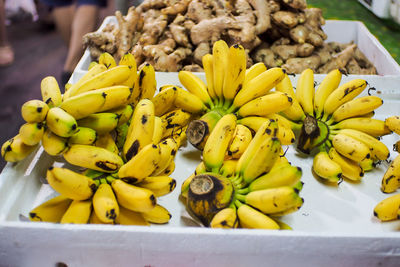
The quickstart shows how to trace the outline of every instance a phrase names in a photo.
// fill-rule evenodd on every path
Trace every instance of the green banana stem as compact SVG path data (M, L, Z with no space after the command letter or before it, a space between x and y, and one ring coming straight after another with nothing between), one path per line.
M246 202L246 196L244 195L242 195L238 193L236 193L235 196L236 199L244 203Z
M233 105L232 105L227 109L226 113L234 113L237 109L237 107Z
M229 110L230 106L231 107L233 100L227 99L225 99L225 101L223 105L223 107L225 110Z
M249 193L250 191L248 187L246 188L244 188L236 190L237 193L241 195L245 195Z
M333 116L329 119L329 120L325 122L328 126L333 124L335 122Z
M106 179L107 183L111 184L112 182L113 181L117 179L112 176L108 176L104 179Z
M237 208L241 208L239 207L243 205L243 203L241 201L237 200L235 200L234 203Z
M328 119L330 115L331 114L324 113L321 120L325 122L329 120Z

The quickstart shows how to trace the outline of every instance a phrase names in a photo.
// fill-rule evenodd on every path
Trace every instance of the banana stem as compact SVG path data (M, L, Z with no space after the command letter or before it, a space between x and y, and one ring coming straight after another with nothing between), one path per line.
M328 121L324 122L328 125L330 125L334 123L335 122L332 116Z
M228 110L229 110L230 106L231 107L233 100L229 99L225 99L225 101L223 105L223 109Z
M243 203L241 201L237 200L236 199L234 203L236 207L241 208L239 207L243 205Z
M107 176L106 179L106 181L110 184L115 180L117 179L111 176Z
M246 202L246 196L244 195L242 195L238 193L236 193L235 196L236 199L244 203Z
M235 191L237 192L237 193L241 195L245 195L249 193L250 192L249 188L243 188Z
M232 105L227 109L226 113L234 113L236 110L237 109L236 106Z

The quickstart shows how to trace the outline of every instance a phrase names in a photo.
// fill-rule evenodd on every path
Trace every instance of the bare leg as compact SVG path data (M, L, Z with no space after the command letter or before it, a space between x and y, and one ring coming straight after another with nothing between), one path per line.
M68 72L72 72L76 66L80 59L83 54L83 49L82 38L86 33L94 31L97 25L97 21L99 13L99 7L94 5L82 5L77 7L73 19L71 30L71 36L69 44L69 48L65 64L64 65L64 71Z
M8 41L7 34L7 32L5 22L5 0L0 0L0 66L3 66L11 64L14 60L14 53Z
M67 46L69 46L70 41L71 37L71 29L73 21L74 12L75 6L72 5L68 6L58 7L54 8L53 13L54 21L56 25L56 27L62 38Z

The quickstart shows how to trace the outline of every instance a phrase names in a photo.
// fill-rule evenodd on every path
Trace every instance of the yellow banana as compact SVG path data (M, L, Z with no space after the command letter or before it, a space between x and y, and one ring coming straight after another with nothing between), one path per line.
M237 112L238 116L242 117L253 116L265 116L271 114L280 112L288 108L292 105L292 98L285 93L277 92L272 92L262 96L254 99L241 106Z
M94 181L90 178L86 176L66 168L50 167L47 171L46 177L49 184L53 189L62 195L74 200L85 200L90 198L96 190L96 186Z
M207 87L205 83L197 76L193 73L188 71L181 71L178 73L178 77L180 82L188 91L194 95L195 95L205 104L210 108L214 107L214 105L207 91Z
M366 172L373 170L376 166L376 164L372 158L368 159L365 159L360 162L359 161L359 165L365 173Z
M25 121L29 123L42 122L45 120L49 109L48 105L44 102L40 100L29 100L22 105L21 109L21 113L22 117Z
M118 125L116 126L119 126L128 122L132 116L133 112L133 107L130 105L123 105L123 106L109 110L108 111L108 112L117 114L118 116Z
M229 229L238 227L239 221L236 210L237 209L233 207L229 207L219 211L213 218L210 223L210 227L213 228L225 228Z
M168 176L150 176L146 177L137 184L140 187L146 188L152 191L156 197L164 196L165 195L170 193L175 189L176 185L176 180Z
M396 194L391 196L384 199L377 204L374 209L374 216L376 216L379 220L384 221L388 221L397 219L400 205L400 194Z
M156 168L159 163L161 158L160 147L154 144L150 143L142 148L139 152L126 163L122 165L118 171L118 177L122 179L127 180L131 183L136 183L142 181L146 177L152 174Z
M119 150L114 140L114 139L110 133L103 133L105 134L100 134L94 144L95 146L99 147L104 148L118 155L119 154Z
M152 65L147 63L146 63L139 72L130 98L129 99L129 103L136 105L140 100L145 99L149 99L153 98L154 95L157 87L155 76L155 71Z
M395 151L400 152L400 140L398 140L393 146L393 150Z
M172 111L167 113L162 116L161 117L162 122L163 134L162 138L170 137L174 135L178 132L184 127L187 125L191 117L191 114L181 109L176 109Z
M378 137L386 135L391 133L391 130L386 126L384 121L376 119L371 118L359 117L355 117L357 118L352 118L346 119L336 124L330 126L330 128L334 130L345 129L347 128L350 129L358 130L374 137Z
M383 104L383 100L376 96L366 96L354 99L347 102L343 104L336 109L332 115L332 117L328 123L337 122L341 121L348 118L361 116L365 114L368 114L373 111L379 107Z
M220 168L222 164L229 145L236 127L236 116L232 114L227 114L222 117L217 123L211 133L206 143L202 154L204 162L208 170L217 173Z
M127 53L120 59L119 64L120 65L126 65L128 66L130 70L130 74L128 78L128 79L121 83L121 85L125 85L129 87L130 88L134 88L134 85L137 79L137 66L136 61L132 53Z
M19 135L23 143L27 145L32 146L37 145L41 140L43 136L44 132L44 127L43 123L39 122L37 123L26 123L21 126L19 130Z
M123 156L128 160L129 160L138 153L140 149L147 145L151 143L153 138L155 117L154 114L154 105L150 100L146 99L142 99L136 106L132 115L125 142L123 146Z
M176 154L178 149L178 145L174 139L172 138L168 138L159 143L160 154L160 158L159 161L156 166L155 170L153 171L151 175L153 176L157 176L163 173L165 169L169 166L170 162L174 160Z
M78 127L77 130L78 131L74 134L68 139L68 143L70 144L74 144L91 145L95 143L97 139L97 132L94 130L90 128L86 127Z
M330 158L328 153L325 151L321 151L314 156L312 168L315 173L320 177L330 182L337 183L341 180L342 176L342 170L339 164L334 161Z
M172 174L174 172L175 168L175 161L171 161L169 165L163 172L161 175L168 176Z
M42 146L45 151L50 155L55 156L63 154L69 147L68 140L67 138L61 137L55 134L51 131L48 128L44 133L42 137Z
M48 112L46 119L46 124L47 126L51 131L59 136L64 137L69 137L73 135L73 134L77 132L77 126L78 128L77 122L74 117L62 109L58 107L52 107Z
M268 215L275 217L273 218L275 219L277 217L283 216L297 211L301 208L304 203L304 199L300 197L299 197L295 199L295 204L289 208L286 209L280 212L272 213Z
M194 114L206 112L208 109L207 107L200 98L193 94L179 87L175 87L176 89L176 93L174 103L175 106L186 111Z
M267 69L266 65L262 62L258 62L254 64L250 67L250 68L246 70L243 84L242 88L243 87L250 81L260 74L266 71Z
M203 172L207 172L206 166L205 165L203 161L201 161L196 167L194 173L195 175L205 173Z
M382 142L376 138L369 135L363 132L357 130L351 129L342 129L337 132L344 134L353 138L363 143L368 146L371 154L371 158L379 160L385 160L390 157L390 152L386 145Z
M60 195L50 199L46 201L32 209L29 213L29 217L31 221L60 223L61 219L70 205L72 200L64 196Z
M154 112L156 116L161 116L170 111L174 108L174 100L175 102L177 88L175 86L171 86L161 91L157 94L151 99L154 105Z
M152 143L158 143L162 140L163 134L163 130L164 130L162 125L162 121L160 117L156 116L154 118L154 130L152 139Z
M130 70L128 66L124 65L120 65L106 70L99 73L84 82L78 86L73 85L67 92L67 98L86 92L93 90L98 89L114 86L115 85L119 85L126 80L127 80L130 74Z
M334 136L332 140L332 144L333 146L336 150L338 152L342 155L348 158L357 162L359 162L365 159L371 158L371 154L369 149L368 146L354 138L344 134L339 133Z
M90 70L97 65L98 65L100 64L96 61L91 61L89 64L88 68L88 72Z
M230 158L236 159L240 158L240 157L246 149L249 143L251 142L252 138L252 134L250 130L250 129L243 125L237 124L235 130L232 140L228 148L227 153Z
M119 205L133 211L140 212L145 212L149 211L155 207L157 203L156 197L154 196L153 192L147 189L131 185L119 179L115 179L111 184L118 201Z
M303 110L298 101L291 82L289 77L286 73L283 78L276 86L276 91L277 91L288 94L292 99L292 105L288 108L285 110L281 112L284 116L293 121L300 121L304 119L305 115Z
M93 209L97 216L102 222L107 223L111 223L115 221L119 214L119 206L111 186L107 183L103 183L99 185L99 186L93 196Z
M187 131L186 132L188 141L195 147L200 150L203 150L205 144L210 134L214 128L216 124L222 116L217 110L213 110L206 113L197 120L193 120L188 123Z
M116 223L122 225L133 225L148 226L151 224L145 220L141 213L130 210L120 206L120 211L119 215L116 219Z
M366 88L367 84L366 80L360 79L355 79L343 84L334 90L332 92L326 99L324 104L323 113L324 114L322 120L326 121L329 116L339 107L343 104L353 99L357 96Z
M128 132L129 126L129 122L118 126L115 130L115 141L118 148L121 152L122 154L123 150L123 146L126 140L126 136Z
M241 45L235 44L229 48L228 55L228 60L227 64L225 68L225 76L223 86L223 94L225 101L225 107L227 108L230 106L238 91L240 91L243 85L245 77L246 71L246 64L247 62L245 49Z
M233 104L229 111L235 110L241 107L248 102L258 97L262 96L266 94L273 88L285 77L284 74L285 74L281 68L272 68L260 74L247 83L246 86L241 89L237 94L234 99Z
M392 131L400 135L400 116L391 116L385 119L385 125Z
M239 220L239 221L241 228L258 229L273 229L277 230L280 229L279 225L272 219L266 215L255 209L245 204L241 204L238 208L237 213Z
M396 191L400 186L400 155L397 155L393 161L390 164L383 177L382 176L381 187L381 191L385 193L391 193Z
M71 85L68 89L66 87L66 92L64 93L63 98L64 101L70 97L71 93L73 93L75 92L86 82L102 72L106 71L108 69L102 64L97 64L91 68L89 69L87 73L80 78L75 84Z
M186 199L187 198L190 184L193 179L193 178L198 174L194 173L192 174L184 180L182 184L181 183L181 187L180 196L181 196ZM198 173L200 174L206 172L205 170L204 172Z
M101 134L108 133L116 128L118 124L118 115L114 113L104 112L100 113L97 113L89 115L88 116L77 121L78 125L81 127L86 127L90 128L94 130L99 134Z
M154 208L149 211L146 212L142 212L141 214L145 220L151 223L158 224L164 224L168 223L172 216L166 208L158 204L154 207Z
M73 165L91 169L100 171L108 173L112 173L117 171L123 164L123 160L116 154L103 148L98 147L94 146L86 145L73 144L63 155L64 159L69 163Z
M268 119L272 119L277 121L278 123L278 131L277 136L279 140L280 140L282 145L289 145L295 142L295 135L292 129L293 128L295 128L295 123L292 122L283 116L275 113L276 114L271 114L267 116Z
M103 65L108 69L112 68L117 66L116 62L114 58L111 54L107 52L102 52L104 53L101 53L98 60L98 64L102 64Z
M224 161L219 171L219 173L225 177L229 178L234 176L235 175L236 167L238 160L236 159L231 159L227 160L224 160ZM197 168L195 174L202 173L202 172L197 171Z
M62 97L60 89L57 81L54 76L48 76L44 78L43 78L40 85L42 98L43 102L45 102L49 107L49 108L53 107L58 106L60 105L62 101Z
M128 98L131 94L129 87L121 85L114 85L116 86L105 87L107 88L96 89L74 96L72 96L65 100L60 106L64 110L70 114L76 119L81 119L86 117L92 114L111 110L128 104Z
M112 224L110 223L105 223L100 220L96 214L97 213L93 210L91 213L89 220L89 222L87 223L92 224Z
M217 103L215 102L219 99L218 98L214 90L214 74L213 59L213 55L209 54L207 54L202 57L202 63L205 74L205 76L207 84L207 91L209 95L214 102L215 105Z
M328 97L339 85L342 77L342 73L339 69L335 69L331 71L324 77L324 78L321 83L318 87L315 92L314 99L314 108L315 116L318 120L323 114L323 110L325 102Z
M308 68L304 70L301 74L297 83L296 92L296 96L299 103L302 107L305 113L310 114L308 115L314 116L314 74L312 70Z
M92 210L92 201L91 199L89 200L73 200L63 216L62 217L60 221L60 223L65 224L84 224L88 223Z
M271 171L259 177L249 184L248 188L249 192L254 191L272 188L284 186L293 186L300 181L302 174L302 169L299 167L293 166L287 163L288 164L282 164L272 168Z
M229 48L226 42L222 40L217 40L219 41L214 42L212 56L213 54L213 88L216 96L220 101L221 105L223 102L223 90L224 82L226 75L228 64L228 60Z
M339 164L342 170L342 176L354 181L360 181L364 175L364 171L358 163L339 154L334 147L331 147L329 151L329 157L334 161Z

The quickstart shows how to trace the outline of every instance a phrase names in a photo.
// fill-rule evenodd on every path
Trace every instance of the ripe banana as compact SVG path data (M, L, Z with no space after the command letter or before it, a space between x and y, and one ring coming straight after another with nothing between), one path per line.
M211 133L206 143L202 154L204 162L208 170L217 173L223 163L224 158L233 135L236 127L236 116L232 114L227 114L222 117L217 123Z
M119 206L111 186L107 183L102 183L97 189L93 196L93 209L100 221L104 223L114 223L119 214Z
M191 114L181 109L176 109L172 111L161 116L163 132L163 136L162 138L170 137L181 131L181 129L187 125L191 117Z
M176 155L178 149L178 145L176 141L172 138L168 138L159 143L160 154L160 158L155 169L152 173L151 175L153 176L157 176L164 172L164 171L169 165L171 161L173 161Z
M292 98L285 93L277 92L272 92L262 96L254 99L241 106L237 112L239 117L256 116L267 116L267 115L280 112L288 108L292 105Z
M64 137L69 137L73 135L73 134L77 132L77 126L78 128L77 122L74 117L62 109L58 107L52 107L48 112L46 119L46 124L47 126L51 131L59 136Z
M154 68L151 64L147 63L146 63L139 72L137 76L137 79L134 86L133 91L130 98L129 99L129 103L131 103L135 105L142 99L149 99L153 98L154 95L157 87L155 76L155 72Z
M252 134L250 130L250 129L243 125L237 124L235 130L232 140L228 148L227 153L229 158L237 159L241 156L248 146L252 139Z
M233 206L234 207L229 207L221 210L214 216L210 223L210 227L213 228L224 228L228 229L237 228L239 224L239 220L237 214L236 208Z
M366 96L354 99L347 102L338 107L334 112L330 121L326 123L330 124L333 122L338 122L348 118L361 116L365 114L368 114L373 111L379 107L383 104L383 100L376 96Z
M315 115L314 114L314 74L312 70L308 68L304 70L301 74L297 84L296 91L296 95L299 103L302 107L305 113L309 114L311 116Z
M284 116L293 121L300 121L304 119L305 115L303 110L298 101L296 96L291 82L289 76L285 74L283 79L276 86L276 91L283 92L281 93L285 93L288 95L292 98L292 105L288 108L285 110L281 112Z
M332 142L333 147L336 149L337 153L338 152L342 155L356 162L359 162L365 159L371 158L371 154L369 149L368 146L354 138L344 134L337 134L333 137Z
M118 124L118 115L114 113L104 112L100 113L97 113L89 115L88 116L77 121L78 125L81 127L86 127L90 128L94 130L99 134L109 133L110 132L116 128Z
M214 42L212 51L213 59L213 87L216 97L218 98L221 105L223 104L223 88L227 70L229 54L229 48L226 42L222 40L217 40L219 41Z
M107 150L112 152L118 155L119 154L119 150L114 140L113 136L109 133L106 133L98 135L98 137L95 143L94 144L95 146L107 149Z
M97 139L97 132L94 130L90 128L86 127L78 127L77 130L77 132L72 135L68 140L69 145L70 144L74 144L91 145L95 143Z
M77 200L73 200L63 216L62 217L60 221L60 223L65 224L84 224L88 223L92 210L92 201L91 199L89 200L82 200L84 201Z
M54 156L60 155L62 154L69 148L68 139L63 137L58 136L48 129L46 129L42 137L42 146L43 148L49 155Z
M140 187L146 188L152 191L156 197L164 196L165 195L170 193L175 189L176 185L176 180L168 176L150 176L146 177L137 184Z
M384 121L376 119L371 118L359 117L355 117L357 118L352 118L346 119L336 124L330 126L331 130L347 129L345 128L351 129L358 130L374 137L378 137L386 135L391 133L391 130L386 126Z
M188 194L190 184L193 179L197 174L195 173L192 174L184 180L181 186L180 196L184 198L186 203L186 201ZM207 171L205 171L200 173L199 174L201 174L203 173Z
M53 107L58 106L60 105L62 101L62 97L60 89L57 80L52 76L48 76L44 78L43 78L40 85L42 98L43 102L45 102L49 107L49 108Z
M162 140L163 134L164 128L163 130L162 122L161 118L157 116L155 116L154 119L154 130L152 138L152 143L158 143Z
M175 87L176 89L176 93L174 103L175 106L186 111L194 114L207 112L208 108L207 107L200 98L193 94L179 87Z
M94 181L90 178L86 176L66 168L50 167L47 171L46 177L49 184L53 189L62 195L74 200L84 200L88 199L93 195L97 188Z
M379 220L384 221L388 221L393 220L398 218L398 214L400 205L400 194L396 194L394 195L389 197L381 201L375 206L374 211L374 216L376 216Z
M234 99L232 107L227 111L233 111L241 107L248 102L258 97L262 96L266 94L280 82L285 76L285 74L281 68L272 68L260 74L247 83L246 86L241 89L237 94Z
M179 71L178 76L179 80L184 87L192 94L198 97L205 104L210 108L211 108L215 107L207 91L207 87L205 83L197 76L193 73L189 71Z
M325 102L328 97L339 85L342 77L342 72L338 69L334 69L327 74L318 87L315 92L314 99L314 108L315 118L319 119L323 115L323 111Z
M55 197L48 200L39 205L32 209L29 213L29 219L32 221L44 222L48 222L59 223L61 219L70 205L72 200L64 196L60 195L60 196Z
M137 79L137 66L136 61L133 54L129 53L127 53L120 59L119 64L120 65L126 65L128 66L130 70L130 74L128 78L123 83L122 81L121 85L125 85L129 87L130 88L134 88L134 85Z
M247 62L245 49L241 45L235 44L229 48L227 64L225 68L225 74L223 86L223 95L225 100L224 107L229 108L238 91L240 91L243 85L245 77L246 71L246 64Z
M360 181L364 175L364 171L358 163L341 155L342 154L338 153L334 147L331 147L329 151L329 157L334 161L339 164L342 170L342 176L351 180L356 181Z
M217 101L218 99L214 90L214 76L213 59L213 55L209 54L207 54L202 57L202 63L205 74L207 86L207 91L209 95L213 101Z
M229 159L231 160L224 160L224 161L219 171L220 174L227 178L229 178L234 177L238 160L234 159ZM195 174L199 174L204 172L206 171L205 169L200 171L196 168Z
M280 229L279 225L272 219L266 215L255 209L245 204L241 204L238 208L237 213L239 220L240 225L242 228L257 229L273 229L277 230Z
M353 99L357 96L366 88L367 84L366 80L360 79L354 79L346 83L345 83L334 90L326 99L324 104L323 113L324 114L322 120L326 121L329 116L339 107L343 104Z
M128 122L132 116L134 110L132 106L132 105L127 104L129 105L124 105L107 111L114 114L118 115L118 125L116 126L119 126Z
M41 140L43 136L44 132L44 124L40 122L36 123L26 123L21 126L19 130L19 135L23 143L29 146L33 146L38 144Z
M149 211L155 207L157 202L156 198L153 193L153 192L147 189L131 185L119 179L115 179L111 184L118 201L119 205L133 211L140 212L145 212Z
M342 179L342 170L339 164L334 161L330 158L328 153L325 151L321 151L314 156L312 168L315 173L320 177L327 180L328 182L337 183Z
M400 186L400 157L398 154L395 159L391 162L382 179L381 186L381 191L385 193L391 193L396 191Z
M104 53L101 53L98 59L98 64L102 64L103 65L108 69L112 68L117 66L116 62L114 58L111 54L107 52L102 52Z
M49 109L48 105L44 102L40 100L29 100L22 105L21 109L21 113L22 117L25 121L29 123L42 122L44 121L46 117L49 110Z
M119 215L116 219L115 223L117 224L124 225L135 225L148 226L151 224L150 223L146 221L141 213L130 210L120 206L120 211Z
M392 116L385 119L385 125L392 131L400 135L400 116Z
M170 111L174 108L174 103L176 96L176 92L177 88L175 86L171 86L161 91L157 94L151 99L154 105L154 112L156 116L161 116L166 113Z
M130 160L134 156L145 146L151 143L153 138L155 117L154 114L154 106L152 102L147 99L142 99L137 105L134 110L124 144L122 153L126 160Z
M172 216L166 208L158 204L154 207L154 208L149 211L146 212L142 212L141 214L145 220L151 223L158 224L164 224L168 223Z
M63 153L64 159L69 163L73 165L91 169L109 173L115 172L123 165L123 161L118 155L103 148L98 147L94 146L86 145L73 144L67 151Z
M150 143L142 148L138 153L127 162L120 167L118 171L118 177L125 180L129 181L131 183L136 183L142 181L146 177L152 174L155 170L159 163L161 158L160 147L154 144Z
M242 88L243 87L250 81L256 77L260 74L266 71L267 69L266 65L262 62L258 62L254 64L251 67L246 70L245 75L245 77Z

